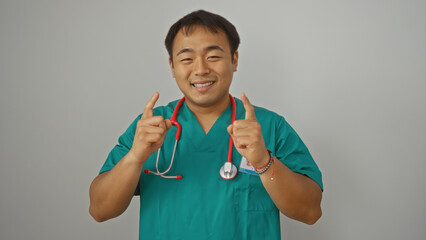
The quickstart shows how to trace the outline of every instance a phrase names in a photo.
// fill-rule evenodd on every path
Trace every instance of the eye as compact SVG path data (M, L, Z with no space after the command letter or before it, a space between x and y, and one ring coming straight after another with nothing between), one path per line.
M214 60L213 61L220 59L220 56L210 56L206 59L210 60Z
M180 60L180 62L187 63L193 62L192 61L192 59L190 58L184 58Z

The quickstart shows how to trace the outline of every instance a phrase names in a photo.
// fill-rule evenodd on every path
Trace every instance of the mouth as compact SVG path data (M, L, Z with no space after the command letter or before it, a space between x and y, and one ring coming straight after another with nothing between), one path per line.
M214 87L217 81L215 77L205 77L207 78L202 78L190 79L190 83L193 88L198 92L203 94L210 90L210 89Z
M210 81L206 82L202 82L190 84L193 86L197 88L202 88L211 86L211 85L215 83L213 81Z

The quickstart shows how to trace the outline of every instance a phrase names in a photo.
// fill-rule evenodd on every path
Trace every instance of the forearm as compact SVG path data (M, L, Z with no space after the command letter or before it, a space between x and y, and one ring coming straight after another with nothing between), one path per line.
M101 222L118 216L126 210L130 203L138 184L143 165L143 163L133 160L130 154L126 154L114 167L114 168L97 176L93 181L90 187L90 207L89 212L96 221Z
M311 179L305 176L292 171L280 161L275 158L274 161L274 166L271 166L267 171L260 175L261 180L265 188L276 205L281 212L288 217L308 224L314 224L322 215L320 203L322 198L322 192L319 186ZM274 171L274 180L270 180Z

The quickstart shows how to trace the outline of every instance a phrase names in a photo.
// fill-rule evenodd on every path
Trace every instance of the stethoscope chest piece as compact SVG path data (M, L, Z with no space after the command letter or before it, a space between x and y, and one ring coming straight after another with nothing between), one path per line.
M236 177L238 171L235 165L230 162L226 162L221 168L219 172L221 177L226 180L230 180Z

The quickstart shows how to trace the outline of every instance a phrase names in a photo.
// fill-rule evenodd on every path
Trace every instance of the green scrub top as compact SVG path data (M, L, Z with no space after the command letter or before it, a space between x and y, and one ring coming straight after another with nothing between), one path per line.
M183 175L181 180L167 179L151 174L146 174L142 171L138 187L135 194L140 195L140 239L218 239L222 240L231 239L281 239L279 211L264 188L259 177L240 171L233 180L225 180L220 177L219 170L227 160L229 139L229 135L226 129L231 123L232 111L231 105L224 111L206 135L191 111L184 102L178 113L177 119L182 127L181 137L178 143L173 166L167 175ZM254 106L257 120L261 126L266 147L281 161L293 171L308 176L316 182L323 188L321 173L318 168L305 145L288 123L280 116L266 109ZM140 114L119 139L119 143L113 148L100 172L111 170L115 165L131 149L137 122L141 118ZM159 163L159 170L164 171L168 168L172 153L175 139L176 127L172 127L168 132L162 147ZM170 119L178 101L173 101L166 106L154 108L154 115ZM235 98L236 104L236 120L245 119L245 111L242 101ZM144 165L143 169L149 169L155 171L157 153L153 153ZM232 162L239 168L242 157L234 147L232 155Z

